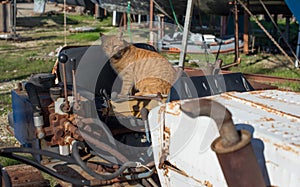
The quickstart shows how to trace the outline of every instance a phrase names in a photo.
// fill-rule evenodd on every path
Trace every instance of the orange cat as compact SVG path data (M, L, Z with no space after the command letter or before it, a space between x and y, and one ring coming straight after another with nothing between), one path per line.
M122 39L122 33L118 36L112 35L102 35L101 38L102 43L102 47L105 52L110 57L110 62L115 71L122 77L123 83L120 95L129 95L132 91L132 87L139 92L134 95L139 95L156 94L159 92L162 94L168 94L172 85L176 78L176 71L169 62L168 60L161 55L159 53L135 47Z

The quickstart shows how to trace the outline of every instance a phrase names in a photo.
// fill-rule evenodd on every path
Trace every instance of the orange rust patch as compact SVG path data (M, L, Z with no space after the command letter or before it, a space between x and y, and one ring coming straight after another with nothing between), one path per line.
M180 103L178 100L177 102L173 102L169 103L166 107L166 113L174 115L180 115L181 112L180 107Z
M292 145L297 146L295 147L300 147L300 144L292 143Z
M259 119L262 119L260 120L267 121L276 121L272 118L263 117Z
M159 112L159 114L161 114L165 111L166 107L165 106L161 106Z
M177 102L171 102L170 104L169 102L168 108L169 110L173 110L176 109L176 106L177 108L179 103Z
M164 132L167 132L165 133L170 134L170 128L169 128L165 126L164 128Z
M299 152L294 150L289 146L285 145L281 145L274 143L276 144L272 144L278 148L282 149L286 151L292 152L296 154L299 154Z
M274 124L272 124L271 127L274 128L275 128Z
M213 187L213 186L210 182L205 180L203 184L208 187Z

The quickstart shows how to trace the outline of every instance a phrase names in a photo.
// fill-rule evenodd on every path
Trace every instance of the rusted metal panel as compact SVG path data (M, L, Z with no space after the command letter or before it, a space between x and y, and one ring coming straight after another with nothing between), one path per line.
M9 176L11 181L11 185L14 187L45 187L50 186L50 184L48 180L44 179L39 170L33 167L28 165L21 164L19 165L8 166L4 168L7 172Z
M237 129L245 129L251 132L253 136L252 143L256 156L266 184L271 186L298 186L300 183L300 176L299 172L300 164L299 156L300 152L300 93L275 90L266 90L262 91L257 91L240 93L236 92L231 92L209 97L227 107L232 114L233 121ZM149 115L150 125L153 147L154 158L156 162L161 162L161 155L166 154L165 159L174 170L163 168L157 168L163 186L177 186L176 183L180 181L190 185L188 181L193 180L203 185L205 181L214 186L227 186L226 182L219 164L215 153L211 150L210 146L214 139L219 135L217 127L214 121L207 117L203 117L191 118L180 111L180 105L186 101L177 101L175 107L173 102L167 104L152 110Z

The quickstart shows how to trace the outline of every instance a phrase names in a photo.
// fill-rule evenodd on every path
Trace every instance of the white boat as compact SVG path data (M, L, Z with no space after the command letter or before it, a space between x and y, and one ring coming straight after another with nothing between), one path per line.
M229 37L221 39L222 38L217 38L215 35L207 34L192 33L189 38L186 52L189 53L210 53L214 54L219 53L225 53L234 52L235 48L235 41L234 37ZM159 47L159 51L172 52L178 53L181 51L182 45L182 33L178 32L175 32L171 38L167 35L162 39L161 44ZM239 40L239 48L242 48L244 44L242 40Z

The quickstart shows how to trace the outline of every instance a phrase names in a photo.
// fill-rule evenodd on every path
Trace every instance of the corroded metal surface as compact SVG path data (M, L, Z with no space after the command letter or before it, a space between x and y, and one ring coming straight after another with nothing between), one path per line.
M22 164L20 164L18 165L9 166L5 167L5 169L7 172L9 176L11 183L12 186L17 187L46 187L50 185L49 181L43 178L41 171L31 166Z
M229 149L223 146L222 142L220 137L215 140L212 144L212 148L216 153L228 186L233 187L254 187L252 186L261 187L265 187L266 185L264 180L254 153L253 148L251 142L251 133L245 130L240 131L241 140L239 143L233 146Z
M266 185L273 186L298 186L300 179L299 169L300 165L299 157L300 151L300 93L274 90L265 90L263 91L257 91L240 93L236 92L230 92L208 97L209 98L222 104L231 112L234 124L238 130L245 129L252 133L253 138L252 143ZM165 159L169 165L165 168L157 168L160 179L163 186L179 186L184 184L191 185L204 185L205 181L214 186L227 186L225 179L215 153L211 150L210 146L213 141L219 134L215 123L212 119L205 117L192 118L183 113L178 106L182 105L185 101L177 101L153 109L149 115L151 133L153 145L154 158L157 163L164 153L168 153ZM167 140L168 146L164 146ZM169 136L164 136L167 132Z

